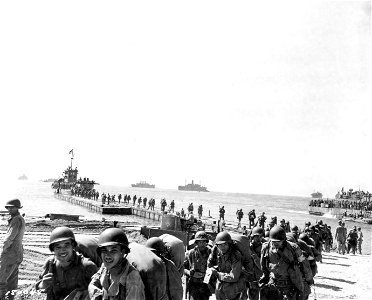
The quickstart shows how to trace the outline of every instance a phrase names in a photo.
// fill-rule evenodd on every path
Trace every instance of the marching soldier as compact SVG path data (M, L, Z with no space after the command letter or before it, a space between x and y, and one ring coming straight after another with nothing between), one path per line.
M208 242L209 240L207 234L203 231L198 231L195 235L195 242L196 246L192 249L186 253L184 265L184 273L187 277L188 281L187 288L188 286L188 292L191 300L208 300L211 295L210 290L207 284L203 282L206 273L207 267L207 263L211 250L208 246Z

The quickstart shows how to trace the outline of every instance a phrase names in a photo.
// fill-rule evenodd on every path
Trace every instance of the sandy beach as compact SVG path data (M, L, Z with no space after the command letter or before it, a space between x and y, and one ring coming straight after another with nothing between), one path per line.
M315 278L315 285L312 289L312 293L309 299L371 299L372 291L372 286L370 281L371 269L371 255L341 255L335 252L329 253L324 253L323 262L318 264L318 273ZM42 266L46 258L51 254L48 248L49 238L49 233L54 227L64 225L71 227L77 235L82 234L96 235L111 224L97 221L79 223L79 222L45 221L27 224L24 240L24 245L25 251L24 260L21 265L19 279L19 286L20 290L31 290L33 284L42 270ZM138 228L132 224L120 224L126 230L130 242L135 242L144 243L145 239L139 234ZM32 299L44 298L44 295L32 294L28 294L27 298ZM5 232L6 227L0 227L0 242L2 242Z

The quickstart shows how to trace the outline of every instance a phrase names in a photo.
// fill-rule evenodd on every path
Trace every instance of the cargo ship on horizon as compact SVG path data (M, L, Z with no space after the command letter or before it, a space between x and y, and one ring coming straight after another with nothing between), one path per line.
M178 190L183 191L192 191L205 192L209 192L205 186L201 186L200 184L195 184L193 180L192 181L192 182L183 186L178 186Z
M150 184L145 181L140 181L140 182L133 184L131 184L132 187L139 188L155 188L155 184Z

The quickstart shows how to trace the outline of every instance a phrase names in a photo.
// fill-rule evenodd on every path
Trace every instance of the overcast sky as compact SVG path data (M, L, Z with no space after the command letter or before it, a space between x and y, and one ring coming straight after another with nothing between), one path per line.
M213 191L220 191L307 196L316 189L332 198L341 187L372 190L371 91L371 2L315 1L129 1L2 1L0 5L0 30L1 168L1 179L15 179L24 173L32 180L58 177L70 163L69 150L74 149L74 163L82 177L89 177L103 184L128 186L142 179L162 188L175 189L180 185L193 180Z

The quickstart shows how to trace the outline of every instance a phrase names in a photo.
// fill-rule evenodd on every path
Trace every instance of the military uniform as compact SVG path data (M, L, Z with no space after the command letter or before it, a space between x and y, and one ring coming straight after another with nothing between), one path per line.
M137 269L133 266L125 259L122 261L120 266L121 270L120 274L117 278L113 278L110 273L103 264L98 272L93 276L88 288L90 300L130 300L134 299L139 300L144 300L145 298L144 286L140 274Z
M211 295L210 288L209 290L208 284L204 283L203 280L206 273L207 265L208 258L212 250L209 247L205 252L201 252L197 247L190 250L186 254L184 265L185 271L184 269L185 274L189 277L188 284L188 291L190 295L190 300L207 300Z
M0 299L5 299L5 294L9 291L16 290L18 286L18 279L19 267L23 259L23 247L22 242L25 230L25 222L23 218L17 210L17 213L11 216L11 217L8 221L8 228L4 239L3 248L0 259ZM20 203L18 199L16 199L19 203L18 208L21 208ZM10 203L15 200L12 200L7 202Z
M53 280L53 284L46 289L42 291L47 293L47 300L56 300L63 299L72 292L75 291L87 292L87 289L92 276L97 272L97 266L91 261L78 253L74 252L71 264L67 267L64 268L58 265L56 259L53 257L49 258L44 265L44 272L39 276L39 280L37 281L35 286L36 290L39 290L43 277L48 273L53 273L54 278Z

